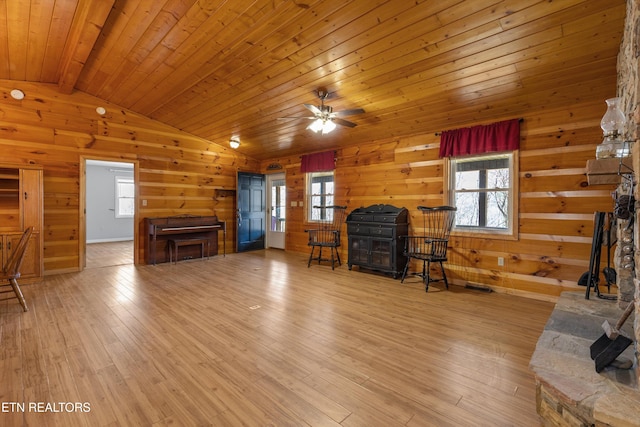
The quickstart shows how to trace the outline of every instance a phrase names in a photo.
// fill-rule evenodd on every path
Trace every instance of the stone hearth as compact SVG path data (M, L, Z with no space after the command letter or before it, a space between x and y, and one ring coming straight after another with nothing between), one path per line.
M590 345L604 333L602 323L607 319L613 326L622 313L615 302L593 298L586 300L583 292L565 292L561 296L538 342L530 363L536 379L537 397L537 409L545 426L640 426L640 392L638 388L637 361L631 369L620 369L608 367L600 373L596 373L594 361L590 357ZM621 330L624 334L633 339L633 314ZM636 360L634 353L634 345L630 345L618 359Z

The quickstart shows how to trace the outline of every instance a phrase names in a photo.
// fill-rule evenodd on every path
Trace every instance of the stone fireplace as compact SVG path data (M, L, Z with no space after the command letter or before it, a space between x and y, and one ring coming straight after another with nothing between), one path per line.
M637 368L629 369L608 368L600 373L595 372L594 362L589 356L589 347L603 332L601 324L605 320L611 321L621 314L615 303L595 298L586 300L584 292L567 292L562 294L539 340L530 364L536 378L536 406L544 426L588 427L593 426L640 426L640 392L638 388ZM628 347L619 358L631 360L634 354L634 347ZM633 328L627 323L621 331L629 337Z

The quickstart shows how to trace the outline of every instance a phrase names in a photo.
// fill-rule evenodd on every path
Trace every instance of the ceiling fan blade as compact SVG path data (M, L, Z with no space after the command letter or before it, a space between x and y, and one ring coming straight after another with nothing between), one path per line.
M303 104L304 106L314 114L317 115L321 115L322 113L322 112L317 106L310 104Z
M357 126L357 124L343 119L337 118L332 118L333 122L339 125L340 125L353 128Z
M318 117L312 116L307 116L303 117L299 116L287 116L283 117L278 117L277 120L294 119L315 119Z
M363 109L359 108L357 109L351 109L338 111L333 113L335 117L340 117L352 115L361 114L365 112Z

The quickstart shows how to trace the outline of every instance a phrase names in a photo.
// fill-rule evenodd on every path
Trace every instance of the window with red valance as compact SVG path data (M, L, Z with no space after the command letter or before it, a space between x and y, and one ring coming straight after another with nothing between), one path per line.
M312 172L316 172L333 171L335 168L335 151L326 151L328 152L315 153L301 156L301 172L305 173Z
M519 150L520 134L520 119L512 119L487 125L480 125L471 127L445 131L441 135L440 150L439 154L441 158L483 154L495 152Z
M445 199L447 203L458 208L453 232L486 238L517 239L518 233L517 215L518 209L518 159L516 153L519 149L520 137L520 119L514 119L486 125L482 125L441 132L440 157L445 159L446 166L445 187Z
M323 207L334 205L334 184L335 154L334 150L325 152L315 153L301 156L301 172L305 174L306 188L305 192L307 209L306 214L306 222L314 222L320 220L323 214Z

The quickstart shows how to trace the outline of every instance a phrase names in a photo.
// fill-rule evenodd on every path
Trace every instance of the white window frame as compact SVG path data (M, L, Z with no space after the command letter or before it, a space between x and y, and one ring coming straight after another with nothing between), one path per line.
M128 218L133 218L135 214L135 182L133 176L115 176L115 218L119 219ZM121 214L121 199L131 199L134 207L134 211L130 214ZM130 184L133 188L133 196L124 196L120 194L120 184Z
M306 197L305 197L307 206L306 213L306 221L310 223L326 221L328 218L320 218L321 212L333 212L330 210L326 210L314 209L313 206L330 206L334 205L335 195L335 176L334 171L326 171L324 172L310 172L306 173ZM331 177L332 187L331 192L320 193L314 194L312 189L313 179L317 177Z
M456 226L455 222L451 233L455 235L476 236L486 238L507 239L514 240L518 238L518 201L519 197L518 184L519 181L518 150L510 152L496 153L482 155L478 155L450 158L445 163L446 172L445 185L445 199L449 205L456 206L455 202L456 198L456 178L457 164L483 160L488 160L498 158L507 158L509 166L508 209L508 226L505 228L500 228L473 226Z

